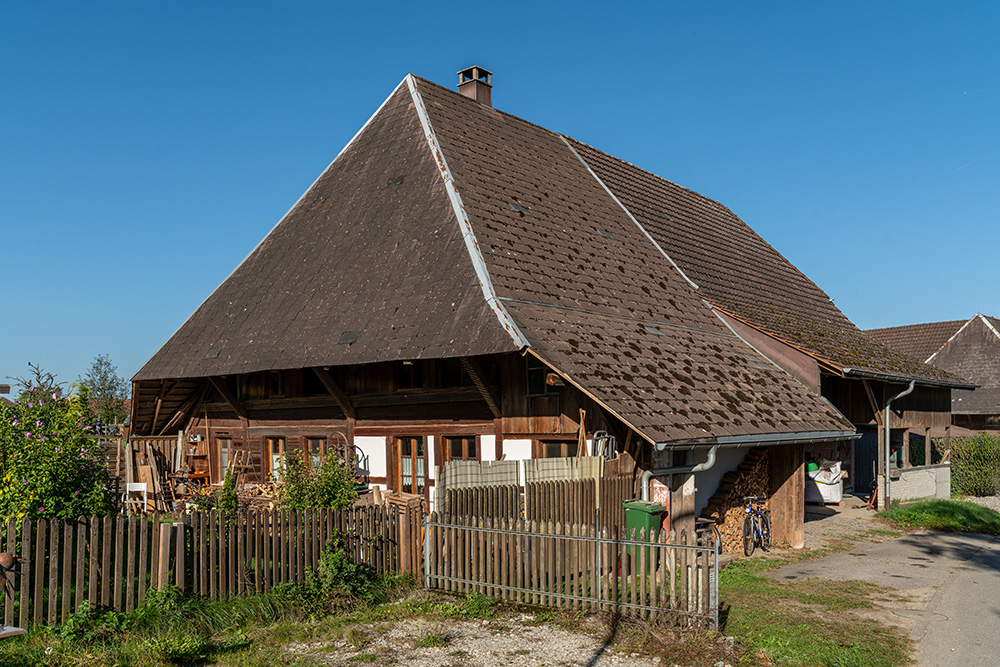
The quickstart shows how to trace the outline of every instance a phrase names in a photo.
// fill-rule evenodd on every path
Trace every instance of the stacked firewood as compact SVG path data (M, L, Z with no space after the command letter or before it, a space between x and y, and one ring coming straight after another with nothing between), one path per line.
M710 499L701 517L715 521L721 536L721 549L723 553L734 553L743 552L742 531L746 504L743 498L747 496L767 496L769 487L769 470L768 453L765 448L755 448L747 453L743 461L736 470L731 471L725 474L716 492Z

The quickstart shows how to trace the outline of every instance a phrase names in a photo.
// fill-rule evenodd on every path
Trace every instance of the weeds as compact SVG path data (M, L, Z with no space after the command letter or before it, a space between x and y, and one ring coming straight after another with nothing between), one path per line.
M416 643L416 648L422 648L443 647L448 643L448 639L443 633L428 633L428 634L419 639Z

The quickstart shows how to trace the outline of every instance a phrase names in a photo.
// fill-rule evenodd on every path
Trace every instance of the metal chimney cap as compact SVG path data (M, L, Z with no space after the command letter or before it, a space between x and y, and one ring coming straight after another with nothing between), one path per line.
M486 85L491 86L491 80L492 72L480 66L472 66L456 72L459 76L459 85L472 81L477 81Z

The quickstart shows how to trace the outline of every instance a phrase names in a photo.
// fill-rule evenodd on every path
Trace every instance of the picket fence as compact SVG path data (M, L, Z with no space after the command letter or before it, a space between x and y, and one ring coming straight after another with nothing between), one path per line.
M382 574L393 571L410 571L418 574L421 552L420 509L368 506L341 511L325 509L255 512L233 516L197 511L178 522L160 514L94 517L69 520L9 521L5 527L6 551L22 558L19 575L11 575L4 601L4 624L27 627L33 623L57 624L63 622L85 601L92 608L130 611L143 604L148 590L173 585L188 594L215 598L265 592L282 583L306 581L308 571L317 567L327 542L336 537L353 558Z
M427 555L424 574L426 587L462 594L472 591L522 603L594 612L610 610L643 618L671 618L718 627L718 540L713 530L677 536L661 531L624 533L619 527L598 528L593 524L583 524L457 516L439 516L436 512L425 522Z
M439 509L442 515L487 517L495 520L523 518L527 520L582 524L588 524L598 520L600 528L625 525L622 501L636 498L634 483L632 478L612 478L546 481L525 484L522 503L521 489L515 485L497 485L450 489L444 495L444 507Z

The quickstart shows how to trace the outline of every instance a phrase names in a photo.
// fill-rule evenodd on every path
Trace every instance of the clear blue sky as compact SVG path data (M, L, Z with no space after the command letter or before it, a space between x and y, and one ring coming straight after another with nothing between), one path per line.
M30 2L6 3L0 17L0 377L25 374L30 360L68 381L84 373L96 354L107 354L129 378L260 240L408 72L453 87L458 68L477 63L494 71L494 106L601 148L726 204L813 280L862 328L1000 314L997 301L1000 194L1000 46L1000 2L715 2L597 3L488 3Z

